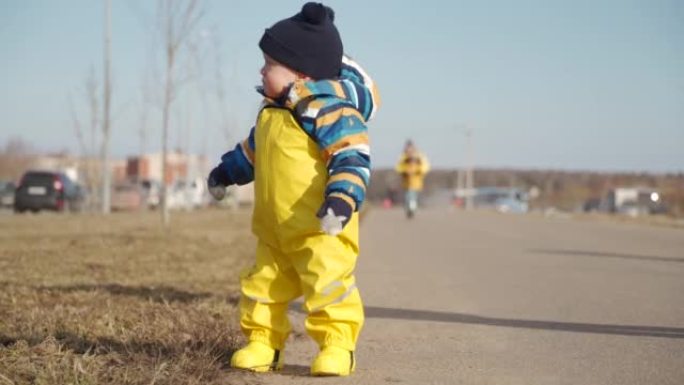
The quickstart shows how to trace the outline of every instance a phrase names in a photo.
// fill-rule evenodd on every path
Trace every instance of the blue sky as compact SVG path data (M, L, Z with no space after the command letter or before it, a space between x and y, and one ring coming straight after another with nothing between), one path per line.
M436 167L455 167L465 163L464 128L472 129L476 165L486 167L543 168L645 171L684 171L684 2L675 0L625 1L371 1L343 0L326 2L337 11L336 21L348 53L362 63L379 84L384 104L369 126L375 167L392 166L406 138L412 137ZM102 79L103 2L94 0L0 0L0 144L12 137L21 137L38 149L79 151L69 106L70 97L81 120L88 120L83 88L90 70ZM252 89L258 81L261 56L257 43L265 27L298 11L302 1L204 1L205 14L198 29L202 63L193 79L182 86L173 112L170 145L194 152L204 152L216 159L249 131L260 98ZM142 79L161 79L161 55L155 25L156 1L113 0L113 103L112 152L119 157L137 153L142 146L138 133L143 109L148 111L146 151L159 150L159 102L142 103ZM215 95L217 53L220 57L227 99L222 107ZM230 139L221 128L221 121L230 123Z

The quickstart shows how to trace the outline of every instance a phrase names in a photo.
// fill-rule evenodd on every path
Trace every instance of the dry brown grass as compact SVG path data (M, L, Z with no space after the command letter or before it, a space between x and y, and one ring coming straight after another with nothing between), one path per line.
M226 383L227 361L238 343L235 300L238 292L238 272L252 260L254 241L249 231L249 212L209 211L174 214L171 229L160 231L158 213L115 214L110 216L45 214L22 216L0 215L0 384L211 384Z

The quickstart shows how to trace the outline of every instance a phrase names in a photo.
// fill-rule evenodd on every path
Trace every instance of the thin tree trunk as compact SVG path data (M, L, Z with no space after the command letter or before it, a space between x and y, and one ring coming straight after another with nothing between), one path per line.
M168 227L170 221L170 217L168 207L168 188L166 179L167 171L167 159L168 131L170 108L173 89L172 91L173 82L172 75L175 51L173 43L171 12L169 8L167 8L166 31L166 76L163 113L162 132L162 161L161 190L161 216L163 227ZM170 7L168 1L166 6Z
M111 205L110 197L111 189L111 176L109 164L109 150L110 128L110 105L111 99L110 76L111 35L111 0L105 0L105 41L104 64L104 79L103 100L104 104L103 113L103 138L101 155L102 179L102 213L106 214L110 213Z

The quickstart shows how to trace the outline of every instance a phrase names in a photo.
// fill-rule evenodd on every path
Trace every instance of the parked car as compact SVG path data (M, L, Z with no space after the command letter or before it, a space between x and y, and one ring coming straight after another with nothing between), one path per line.
M475 207L482 208L493 208L500 212L507 213L526 213L529 209L528 198L526 193L521 190L514 188L492 187L483 187L475 190L475 194L473 198Z
M668 208L658 191L652 188L646 187L623 187L611 189L605 197L605 208L610 212L623 214L631 216L635 216L653 214L664 214L668 212Z
M22 177L18 187L16 188L14 198L14 210L20 213L26 211L38 212L42 210L65 211L81 211L84 201L84 194L80 186L73 181L65 174L60 172L40 171L28 171Z
M168 207L171 209L182 209L189 210L204 207L209 204L209 198L205 183L202 178L197 178L185 181L187 180L181 180L177 181L167 189L168 195Z
M149 179L145 179L140 181L144 194L143 199L144 204L150 209L155 209L159 206L160 202L161 190L161 183L157 181Z
M589 198L583 203L582 207L582 211L590 213L591 212L597 212L601 211L602 207L602 200L599 198Z
M139 210L144 207L145 197L145 192L142 186L139 184L131 182L122 183L116 184L113 188L111 199L111 210L116 211L124 211Z
M16 188L13 182L9 181L0 181L0 208L12 208L14 204L14 196Z

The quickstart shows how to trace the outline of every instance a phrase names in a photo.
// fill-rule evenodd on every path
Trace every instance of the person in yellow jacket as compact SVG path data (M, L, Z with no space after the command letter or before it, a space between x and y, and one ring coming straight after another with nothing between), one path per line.
M310 367L313 375L345 376L354 371L356 342L364 321L363 307L354 274L359 248L358 211L365 198L370 175L370 157L366 123L375 113L379 100L373 81L357 63L343 55L342 41L334 24L334 11L319 3L307 3L296 15L278 22L266 30L258 44L264 55L260 92L264 97L256 122L247 139L222 156L221 161L209 174L207 186L216 199L222 198L228 185L254 182L255 198L252 229L258 239L255 264L241 274L240 326L248 341L247 345L234 353L231 359L231 367L259 372L282 369L284 347L292 328L286 314L290 301L304 295L305 328L321 349Z
M417 150L416 146L411 140L407 140L403 152L399 161L396 166L396 171L400 174L402 181L402 186L405 192L405 201L404 201L407 217L412 219L417 209L419 193L423 190L424 184L424 178L429 171L430 167L427 157Z

